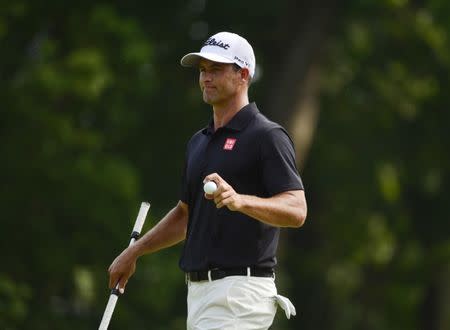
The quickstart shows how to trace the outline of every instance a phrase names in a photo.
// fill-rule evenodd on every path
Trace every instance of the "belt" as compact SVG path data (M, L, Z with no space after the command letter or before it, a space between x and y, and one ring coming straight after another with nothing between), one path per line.
M273 269L269 268L242 267L243 268L214 269L206 271L194 271L186 273L186 281L198 282L201 281L211 281L221 279L230 276L242 276L265 277L275 277Z

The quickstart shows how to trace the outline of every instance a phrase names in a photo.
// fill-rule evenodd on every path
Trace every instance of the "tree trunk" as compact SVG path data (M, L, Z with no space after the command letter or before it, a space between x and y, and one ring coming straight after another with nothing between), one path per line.
M318 94L319 90L320 64L320 54L325 43L328 30L337 8L334 0L324 0L305 4L293 1L290 6L286 29L289 33L286 40L281 44L288 46L280 54L279 47L273 57L281 64L271 83L271 93L266 103L269 116L289 130L296 146L298 166L302 167L306 159L314 134L319 113Z

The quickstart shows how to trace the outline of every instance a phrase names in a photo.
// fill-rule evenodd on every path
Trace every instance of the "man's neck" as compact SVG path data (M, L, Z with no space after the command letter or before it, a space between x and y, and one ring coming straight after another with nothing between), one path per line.
M246 95L242 97L230 100L228 103L219 105L213 105L214 119L214 126L215 132L219 128L225 126L243 107L249 104L248 96Z

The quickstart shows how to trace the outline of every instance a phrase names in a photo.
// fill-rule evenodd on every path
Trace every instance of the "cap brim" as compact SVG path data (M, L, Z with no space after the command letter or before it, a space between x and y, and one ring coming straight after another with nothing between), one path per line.
M209 53L203 52L202 53L198 52L199 53L190 53L184 56L183 57L180 62L182 66L189 67L193 67L198 66L200 60L202 59L206 59L214 62L223 63L234 63L234 61L222 56L213 53Z

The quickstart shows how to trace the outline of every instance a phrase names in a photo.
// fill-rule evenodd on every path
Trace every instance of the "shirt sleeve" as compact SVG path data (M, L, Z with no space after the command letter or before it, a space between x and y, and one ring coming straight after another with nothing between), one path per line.
M261 140L261 150L262 178L265 189L269 196L272 196L285 191L294 190L302 190L304 189L302 181L296 166L295 157L295 152L293 143L287 132L281 127L275 127L266 132Z

